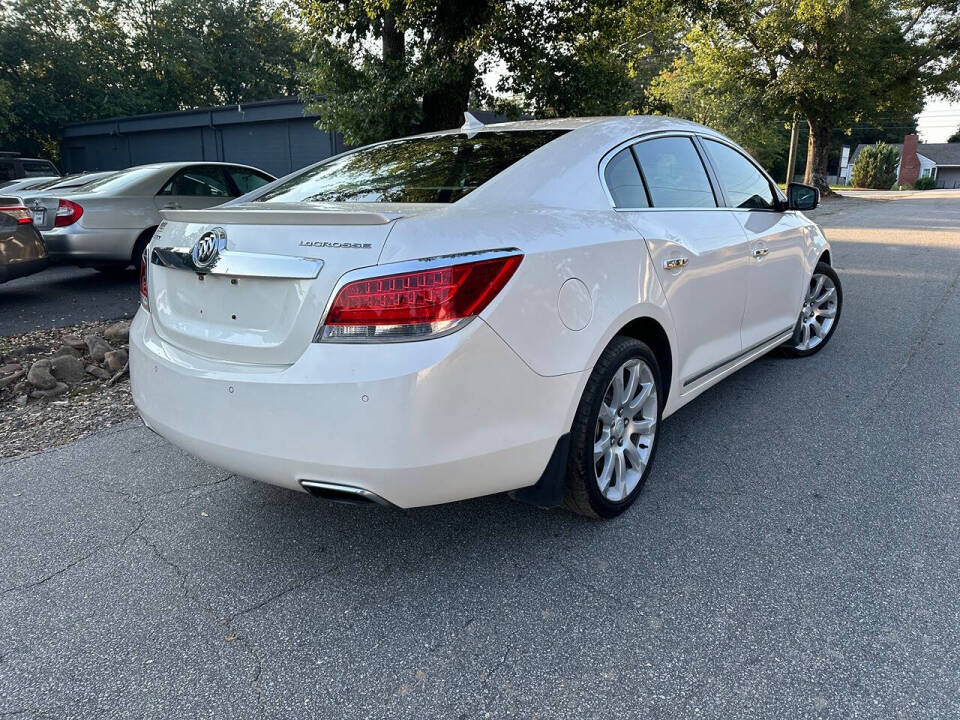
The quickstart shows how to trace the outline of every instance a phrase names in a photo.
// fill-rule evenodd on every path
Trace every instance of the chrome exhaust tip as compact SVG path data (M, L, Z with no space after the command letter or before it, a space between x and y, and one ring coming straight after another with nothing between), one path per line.
M335 502L356 505L377 505L389 507L394 507L391 503L376 494L364 489L346 485L313 480L299 480L304 490L313 496Z

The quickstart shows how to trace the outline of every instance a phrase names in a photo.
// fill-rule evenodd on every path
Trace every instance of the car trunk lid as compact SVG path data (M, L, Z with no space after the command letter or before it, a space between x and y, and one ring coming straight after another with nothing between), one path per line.
M296 361L312 341L325 308L338 279L349 270L376 264L389 232L403 213L385 207L357 209L356 205L332 204L326 205L249 203L212 209L163 211L164 221L158 229L151 247L149 277L151 313L157 332L167 343L202 356L231 362L288 365ZM208 267L198 267L196 260L204 258L193 249L201 237L218 246L218 258Z

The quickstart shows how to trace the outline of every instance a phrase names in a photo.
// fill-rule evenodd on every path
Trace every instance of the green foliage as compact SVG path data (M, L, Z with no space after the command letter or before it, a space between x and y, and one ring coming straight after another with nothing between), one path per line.
M854 164L851 175L851 183L853 187L889 190L896 181L899 163L900 153L897 147L881 143L865 147L860 152Z
M268 0L20 0L0 5L0 124L7 118L3 147L31 154L47 154L56 147L61 127L66 123L136 113L173 110L187 107L262 99L295 92L295 34L283 11Z
M928 176L918 178L913 187L916 190L930 190L936 188L936 179L932 177Z
M959 129L951 135L946 142L951 143L960 142L960 129Z
M728 129L732 135L762 147L761 124L785 120L796 115L808 121L807 180L829 193L825 178L833 129L855 129L918 111L926 92L956 93L960 76L960 58L956 32L960 26L960 10L954 0L739 0L680 0L692 19L692 29L684 39L685 53L658 81L656 92L680 114L698 114L701 119ZM761 141L752 139L760 131Z
M311 108L321 116L321 125L342 130L348 143L359 144L420 131L459 126L468 104L489 108L514 118L528 113L542 117L628 113L650 108L645 86L671 58L681 20L669 1L609 0L587 3L572 0L469 0L462 2L415 0L297 0L307 30L310 58L302 74L307 91L318 99Z

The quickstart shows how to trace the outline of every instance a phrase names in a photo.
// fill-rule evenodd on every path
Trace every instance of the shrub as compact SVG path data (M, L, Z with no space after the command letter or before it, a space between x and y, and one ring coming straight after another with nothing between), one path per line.
M890 189L896 181L900 154L898 148L882 143L862 148L856 160L851 175L851 183L854 187L885 190Z
M936 188L936 179L928 176L929 177L919 177L914 186L914 190L928 190Z

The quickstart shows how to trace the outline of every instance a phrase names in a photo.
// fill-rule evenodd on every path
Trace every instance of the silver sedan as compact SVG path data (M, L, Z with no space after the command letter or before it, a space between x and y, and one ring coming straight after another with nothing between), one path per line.
M104 272L139 265L142 253L161 221L160 211L164 209L202 209L217 205L263 186L275 178L254 167L225 163L170 162L139 166L109 173L73 188L55 188L20 195L21 200L32 212L35 225L41 232L52 261L93 267Z

